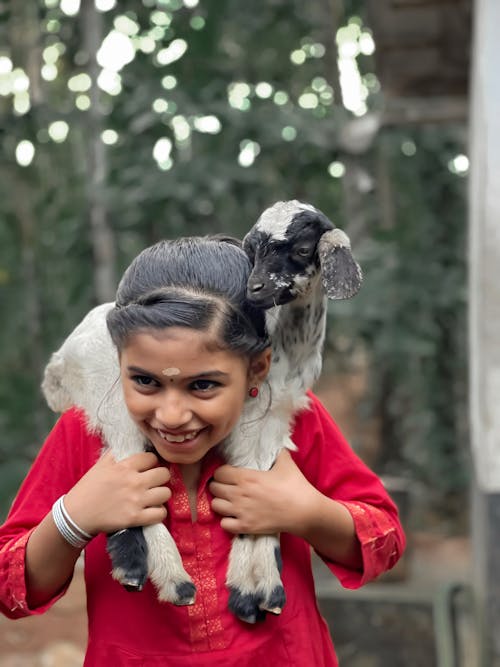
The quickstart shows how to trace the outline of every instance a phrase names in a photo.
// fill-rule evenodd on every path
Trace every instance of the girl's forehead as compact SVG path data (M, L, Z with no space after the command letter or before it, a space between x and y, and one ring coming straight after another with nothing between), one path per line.
M223 347L218 339L217 334L213 331L198 329L191 327L174 326L176 327L141 329L131 334L128 341L133 343L141 340L145 340L149 337L161 344L176 343L182 343L188 341L195 343L201 347L206 347L207 350L220 349Z
M199 330L187 327L171 327L162 329L141 330L130 335L122 352L129 360L131 356L142 358L150 363L162 365L161 373L168 377L174 377L181 373L186 364L194 364L201 360L215 360L222 361L242 356L223 345L212 332Z

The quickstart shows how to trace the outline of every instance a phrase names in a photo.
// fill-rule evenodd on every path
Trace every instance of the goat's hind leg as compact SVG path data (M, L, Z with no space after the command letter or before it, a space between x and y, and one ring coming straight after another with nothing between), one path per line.
M107 550L112 562L112 574L113 578L123 585L128 591L141 591L148 576L148 548L142 527L135 527L118 531L107 536Z

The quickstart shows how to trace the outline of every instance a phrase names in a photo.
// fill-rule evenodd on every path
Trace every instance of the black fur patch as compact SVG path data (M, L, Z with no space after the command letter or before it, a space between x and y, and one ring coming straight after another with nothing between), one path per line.
M281 554L281 550L280 546L276 546L278 547L275 547L275 558L278 570L281 575L283 567L283 563Z
M134 527L108 535L107 540L107 550L111 559L113 570L117 568L121 569L124 573L121 583L127 590L134 591L141 591L147 578L148 572L147 560L148 550L144 535L141 527Z
M231 587L228 605L231 612L241 620L247 623L252 624L265 619L265 612L260 609L259 606L262 601L262 596L250 593L246 594L241 593L238 589L232 588Z
M191 604L195 597L196 589L193 583L185 581L181 583L176 586L176 591L177 599L175 604L182 606L186 605Z
M262 610L268 611L272 613L278 613L282 610L286 603L286 596L285 591L283 586L278 586L273 589L270 596L266 600L262 602L260 606ZM272 610L280 610L277 612L272 612Z

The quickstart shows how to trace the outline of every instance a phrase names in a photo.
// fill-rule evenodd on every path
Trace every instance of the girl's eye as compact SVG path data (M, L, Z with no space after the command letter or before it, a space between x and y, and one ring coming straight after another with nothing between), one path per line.
M219 383L212 380L200 379L192 382L191 387L192 390L200 392L206 392L214 389L220 385Z
M142 388L150 388L157 387L158 383L154 379L149 376L143 375L135 375L130 378L135 384Z

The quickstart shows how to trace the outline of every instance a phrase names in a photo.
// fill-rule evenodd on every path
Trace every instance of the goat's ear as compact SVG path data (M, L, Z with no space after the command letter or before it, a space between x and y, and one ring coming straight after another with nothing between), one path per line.
M320 262L323 285L329 299L347 299L355 295L360 289L362 281L362 270L352 256L349 238L342 230L336 228L323 234L318 245L318 251Z

